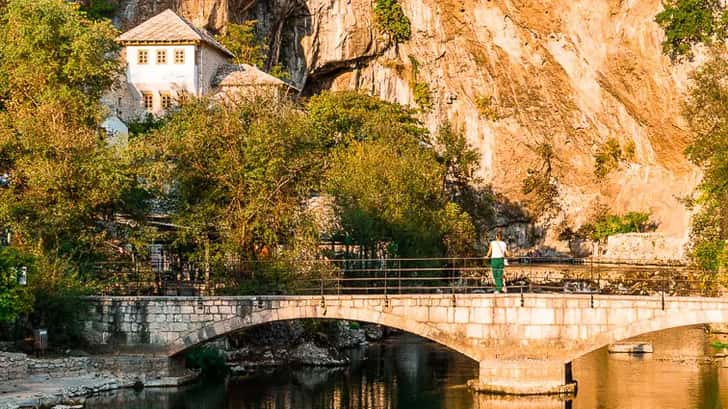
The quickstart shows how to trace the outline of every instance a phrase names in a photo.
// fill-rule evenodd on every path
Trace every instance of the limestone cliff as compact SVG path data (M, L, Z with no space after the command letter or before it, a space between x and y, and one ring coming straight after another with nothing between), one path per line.
M412 40L390 47L373 24L373 0L121 0L118 23L126 28L169 6L212 30L222 29L225 21L258 20L259 28L271 38L273 60L280 60L293 74L293 80L309 94L322 89L360 89L403 104L413 104L412 62L418 62L417 81L429 83L434 107L421 118L433 130L444 118L452 121L482 153L481 171L487 182L514 201L522 200L521 184L529 167L537 167L540 160L533 150L541 143L550 143L555 149L554 171L567 223L579 226L598 202L617 212L631 210L652 211L661 233L684 238L690 217L678 198L688 195L699 178L699 172L686 161L682 153L690 138L679 110L690 67L673 65L661 54L662 31L653 19L662 7L659 0L399 0L412 25ZM599 180L594 175L595 154L610 137L635 150L633 158Z

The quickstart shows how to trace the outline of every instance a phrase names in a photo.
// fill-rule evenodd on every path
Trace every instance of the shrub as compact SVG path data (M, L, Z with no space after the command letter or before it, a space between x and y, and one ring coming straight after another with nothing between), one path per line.
M45 256L38 259L35 273L30 276L29 284L35 300L30 318L32 325L37 328L47 328L49 336L49 343L54 347L76 347L84 342L83 316L88 313L88 304L80 297L93 294L95 289L92 283L84 283L76 272L76 268L69 262L62 260L51 260Z
M374 13L375 21L381 31L389 35L390 39L396 43L400 43L410 39L411 35L411 26L410 21L404 13L400 4L395 0L377 0L374 7Z
M423 82L415 82L413 89L414 101L422 110L426 111L430 111L433 107L433 102L432 93L430 88L428 84Z
M117 5L111 3L107 0L88 0L81 5L81 10L86 12L88 17L94 20L104 19L109 19L113 18L115 13L117 9Z
M610 138L598 150L594 156L595 162L594 169L594 173L598 178L602 178L619 167L620 163L634 159L636 146L633 141L629 141L623 150L619 142L614 138Z
M413 92L414 101L422 110L427 111L431 110L433 106L432 95L431 89L427 83L418 80L420 62L413 56L409 55L408 57L411 65L411 71L410 86Z
M495 105L493 97L483 95L476 97L475 103L477 108L480 115L481 116L492 121L495 121L499 119L499 116L497 108Z
M30 257L12 248L6 247L0 247L0 323L8 323L12 322L20 315L30 310L33 302L33 297L27 287L18 284L18 277L22 267L33 269L34 260Z
M522 192L527 195L531 195L533 199L529 206L532 212L538 215L557 213L561 208L559 201L559 196L558 181L553 174L553 165L552 163L555 158L555 153L552 146L548 143L542 143L534 149L539 158L540 163L537 168L527 168L527 175L522 182Z
M593 240L603 240L612 235L616 234L636 232L642 232L655 228L650 222L650 213L644 212L629 212L623 215L619 215L609 214L605 212L597 216L595 222L584 225L579 231L580 234L589 237Z
M228 374L229 370L226 364L225 358L221 350L207 346L201 346L192 349L185 356L187 368L194 369L199 369L201 372L201 376L205 378L223 378Z

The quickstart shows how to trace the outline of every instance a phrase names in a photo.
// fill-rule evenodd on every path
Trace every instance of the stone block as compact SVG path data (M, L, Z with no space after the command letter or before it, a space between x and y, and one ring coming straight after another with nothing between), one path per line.
M581 310L581 323L588 325L597 325L606 324L607 320L607 309L603 308L586 308Z
M492 308L494 304L494 301L492 297L483 295L473 299L472 306L477 307L490 307Z
M428 319L431 322L444 322L448 321L448 310L446 307L438 306L433 306L429 308Z
M466 307L458 307L454 308L454 322L457 323L467 323L470 321L469 316L469 312L470 308Z
M493 323L496 324L505 324L509 322L506 319L506 311L504 308L500 307L495 307L493 316L494 318Z
M568 325L579 324L581 321L581 312L579 309L575 309L567 308L563 313L563 324Z
M547 325L551 325L556 323L555 315L555 311L553 309L545 308L532 308L531 321L529 321L533 324Z
M477 307L473 307L471 311L470 316L471 321L475 323L486 324L491 324L493 321L493 312L492 308Z

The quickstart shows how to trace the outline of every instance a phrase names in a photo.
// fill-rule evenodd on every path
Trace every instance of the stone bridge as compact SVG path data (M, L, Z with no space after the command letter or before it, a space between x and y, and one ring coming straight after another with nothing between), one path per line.
M171 358L178 357L185 350L224 335L253 326L281 320L304 319L341 319L379 324L412 333L442 344L475 360L480 364L479 380L471 385L482 391L523 394L568 392L576 388L571 371L571 362L578 357L611 343L655 331L698 324L728 322L728 299L693 297L667 297L543 294L425 294L421 295L384 295L217 297L89 297L90 312L85 323L89 341L94 344L108 344L118 347L144 347L161 351Z

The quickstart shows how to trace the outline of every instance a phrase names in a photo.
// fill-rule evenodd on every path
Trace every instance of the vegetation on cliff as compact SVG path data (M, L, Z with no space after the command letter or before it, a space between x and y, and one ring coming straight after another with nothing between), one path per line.
M614 138L610 138L601 146L599 148L594 156L595 162L594 169L594 173L599 179L604 178L608 174L619 167L624 162L633 160L635 155L635 144L631 141L626 144L624 148L620 145L619 141Z
M692 47L697 44L706 44L718 39L723 39L726 35L726 24L728 20L728 15L722 0L667 0L665 4L665 9L657 15L656 20L664 29L666 38L663 43L663 51L674 61L693 56Z
M270 48L265 39L256 33L256 26L257 22L253 19L240 24L230 23L226 24L224 33L216 36L217 40L235 55L232 62L235 64L248 64L253 65L261 69L265 68L268 61ZM290 79L290 74L279 64L275 64L270 67L270 74L284 80Z
M533 148L539 160L536 166L527 168L527 174L522 183L522 192L530 197L529 208L530 212L537 217L546 216L552 216L560 211L558 180L554 171L554 162L556 158L552 145L548 143L542 143Z
M397 0L376 0L373 8L376 25L395 43L400 43L410 39L411 35L411 25L409 19L404 13L401 6Z

